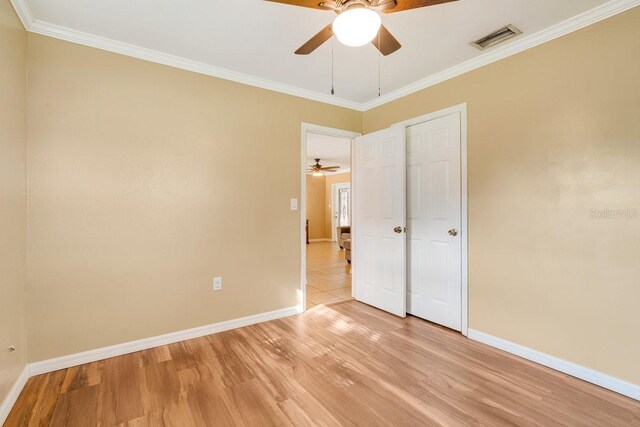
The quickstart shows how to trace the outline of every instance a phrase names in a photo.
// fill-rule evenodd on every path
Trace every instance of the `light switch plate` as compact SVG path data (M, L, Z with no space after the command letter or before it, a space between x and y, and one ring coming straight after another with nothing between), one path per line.
M213 290L216 291L221 290L222 288L222 277L215 277L213 281Z
M294 198L292 198L290 202L290 208L293 212L294 211L298 209L298 200Z

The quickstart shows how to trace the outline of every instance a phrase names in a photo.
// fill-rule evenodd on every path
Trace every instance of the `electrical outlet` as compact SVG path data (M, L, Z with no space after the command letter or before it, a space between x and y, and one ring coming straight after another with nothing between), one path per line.
M222 277L215 277L213 281L213 290L216 291L222 290Z

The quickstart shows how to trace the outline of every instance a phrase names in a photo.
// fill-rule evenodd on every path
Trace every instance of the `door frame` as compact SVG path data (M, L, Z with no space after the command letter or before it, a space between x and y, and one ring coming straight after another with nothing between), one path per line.
M455 113L460 113L461 149L461 223L460 229L461 245L461 263L462 267L461 276L461 304L461 334L468 337L468 237L468 194L467 171L467 104L463 103L450 107L446 108L410 119L396 123L390 126L402 126L407 127L440 118ZM352 155L352 170L357 167ZM352 288L355 296L355 281L353 281ZM352 172L352 189L354 186L354 175Z
M336 203L340 204L339 203L339 197L338 192L340 188L348 188L350 192L349 197L349 218L351 223L351 181L347 182L332 184L331 207L332 238L331 236L332 241L338 241L340 236L337 236L337 218L334 217L334 212Z
M299 206L300 218L301 265L300 291L299 302L302 312L306 311L306 266L307 262L306 255L306 240L305 236L306 218L306 187L307 165L306 157L307 153L307 137L308 133L312 133L343 138L350 140L351 154L350 159L351 165L352 179L353 181L353 167L354 169L353 156L355 138L362 135L360 133L302 122L301 125L301 156L300 160L301 194ZM351 191L351 197L353 197L353 185Z

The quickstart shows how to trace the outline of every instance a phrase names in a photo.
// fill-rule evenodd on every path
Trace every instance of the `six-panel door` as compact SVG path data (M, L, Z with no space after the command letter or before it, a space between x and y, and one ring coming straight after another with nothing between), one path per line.
M460 331L462 303L461 268L461 136L460 113L455 113L407 128L407 216L408 230L407 267L408 277L407 312L414 315Z
M406 235L404 231L406 216L405 151L405 127L395 126L384 130L356 138L355 145L355 155L353 206L354 211L352 253L356 299L402 317L406 316Z

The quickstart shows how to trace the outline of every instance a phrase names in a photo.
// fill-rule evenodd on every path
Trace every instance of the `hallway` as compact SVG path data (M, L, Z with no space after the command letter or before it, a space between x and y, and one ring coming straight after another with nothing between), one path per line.
M345 259L344 250L340 249L336 242L317 242L307 245L307 309L315 307L317 305L347 300L352 299L351 276L351 266Z

